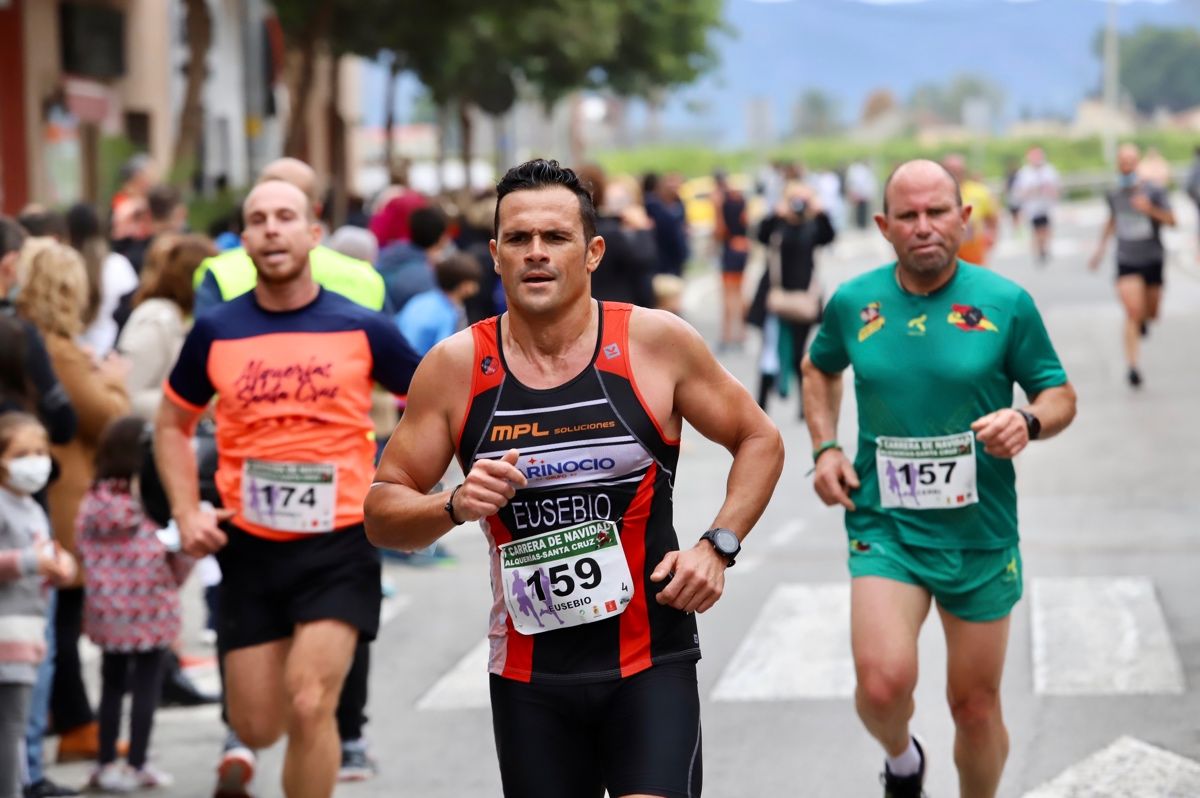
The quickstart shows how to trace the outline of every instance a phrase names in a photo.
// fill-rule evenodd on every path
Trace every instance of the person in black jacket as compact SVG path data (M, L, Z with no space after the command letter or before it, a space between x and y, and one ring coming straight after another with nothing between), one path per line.
M625 185L618 183L610 184L601 168L594 165L586 165L577 170L581 180L590 185L593 202L598 212L596 233L605 240L605 252L599 266L592 276L592 296L599 300L629 303L650 308L656 305L652 281L658 261L653 222Z
M805 184L793 183L786 188L783 200L773 213L760 222L757 235L758 241L766 247L769 260L774 249L779 252L781 288L791 290L806 290L814 276L816 248L833 242L835 235L834 228L812 191ZM760 363L759 404L765 411L770 393L775 389L785 398L790 392L790 377L794 372L798 386L802 378L800 368L812 324L786 322L768 313L766 307L767 294L771 286L771 269L766 269L761 279L747 315L747 322L763 330L763 351ZM798 414L805 417L802 403Z
M690 255L690 246L685 207L679 195L682 179L676 174L660 176L654 173L644 175L642 182L643 199L646 212L653 221L657 255L657 273L678 276L682 276Z

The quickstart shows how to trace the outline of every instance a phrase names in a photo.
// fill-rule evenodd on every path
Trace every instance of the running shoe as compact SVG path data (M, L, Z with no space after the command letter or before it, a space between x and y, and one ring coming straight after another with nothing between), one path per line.
M133 776L139 789L151 789L161 787L171 787L174 783L174 779L171 775L158 769L149 763L146 763L143 767L132 771Z
M247 798L251 795L249 787L254 775L256 760L254 752L242 743L235 733L230 731L227 736L223 753L217 769L218 778L214 798Z
M139 785L133 771L122 762L113 762L96 768L91 774L88 781L89 790L105 793L114 794L130 793L138 789Z
M1127 377L1129 383L1131 387L1137 388L1141 386L1143 381L1139 371L1135 368L1130 368Z
M23 798L64 798L81 795L78 790L57 783L48 778L44 778L36 782L26 786L23 791Z
M907 776L894 776L888 769L886 762L884 773L880 776L884 789L884 798L923 798L923 783L926 770L926 760L923 748L918 740L914 735L913 742L921 758L920 768L917 773Z
M378 772L377 763L368 753L365 745L343 745L341 765L339 769L338 782L359 782L368 780L375 777Z

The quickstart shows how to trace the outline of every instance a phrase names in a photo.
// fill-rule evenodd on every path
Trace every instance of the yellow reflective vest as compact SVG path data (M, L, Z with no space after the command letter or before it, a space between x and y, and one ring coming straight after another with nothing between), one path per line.
M383 310L386 296L384 280L370 263L347 256L320 244L309 253L313 279L324 288L340 294L360 305L375 310ZM194 285L199 288L207 272L211 272L217 283L223 301L228 301L254 289L257 281L257 273L251 259L243 248L237 248L206 259L194 273Z

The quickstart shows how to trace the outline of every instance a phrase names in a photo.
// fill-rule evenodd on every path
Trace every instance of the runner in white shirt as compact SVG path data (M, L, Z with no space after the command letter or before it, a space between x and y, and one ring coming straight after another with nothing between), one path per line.
M1058 172L1052 165L1046 162L1044 151L1039 147L1033 147L1027 152L1025 165L1018 171L1013 184L1013 195L1020 205L1020 213L1032 223L1034 248L1039 264L1044 266L1050 255L1051 216L1060 196L1061 182Z

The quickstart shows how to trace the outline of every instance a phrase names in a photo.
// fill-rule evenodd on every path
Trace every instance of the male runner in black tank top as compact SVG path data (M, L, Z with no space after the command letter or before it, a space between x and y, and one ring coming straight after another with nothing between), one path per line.
M404 418L389 442L365 506L369 538L377 545L413 551L429 545L459 523L478 520L491 544L493 594L490 676L494 727L504 793L511 798L600 798L606 789L615 798L694 798L701 789L699 702L694 665L700 655L693 613L711 608L723 592L724 572L768 502L782 467L783 445L778 431L741 385L719 365L695 330L672 314L592 300L589 279L604 254L590 197L573 172L552 161L533 161L511 169L498 186L497 235L490 248L508 300L509 312L455 335L430 351L414 376ZM686 530L681 550L672 523L671 497L683 419L734 454L723 504L708 532ZM427 495L456 454L467 476L454 490Z

